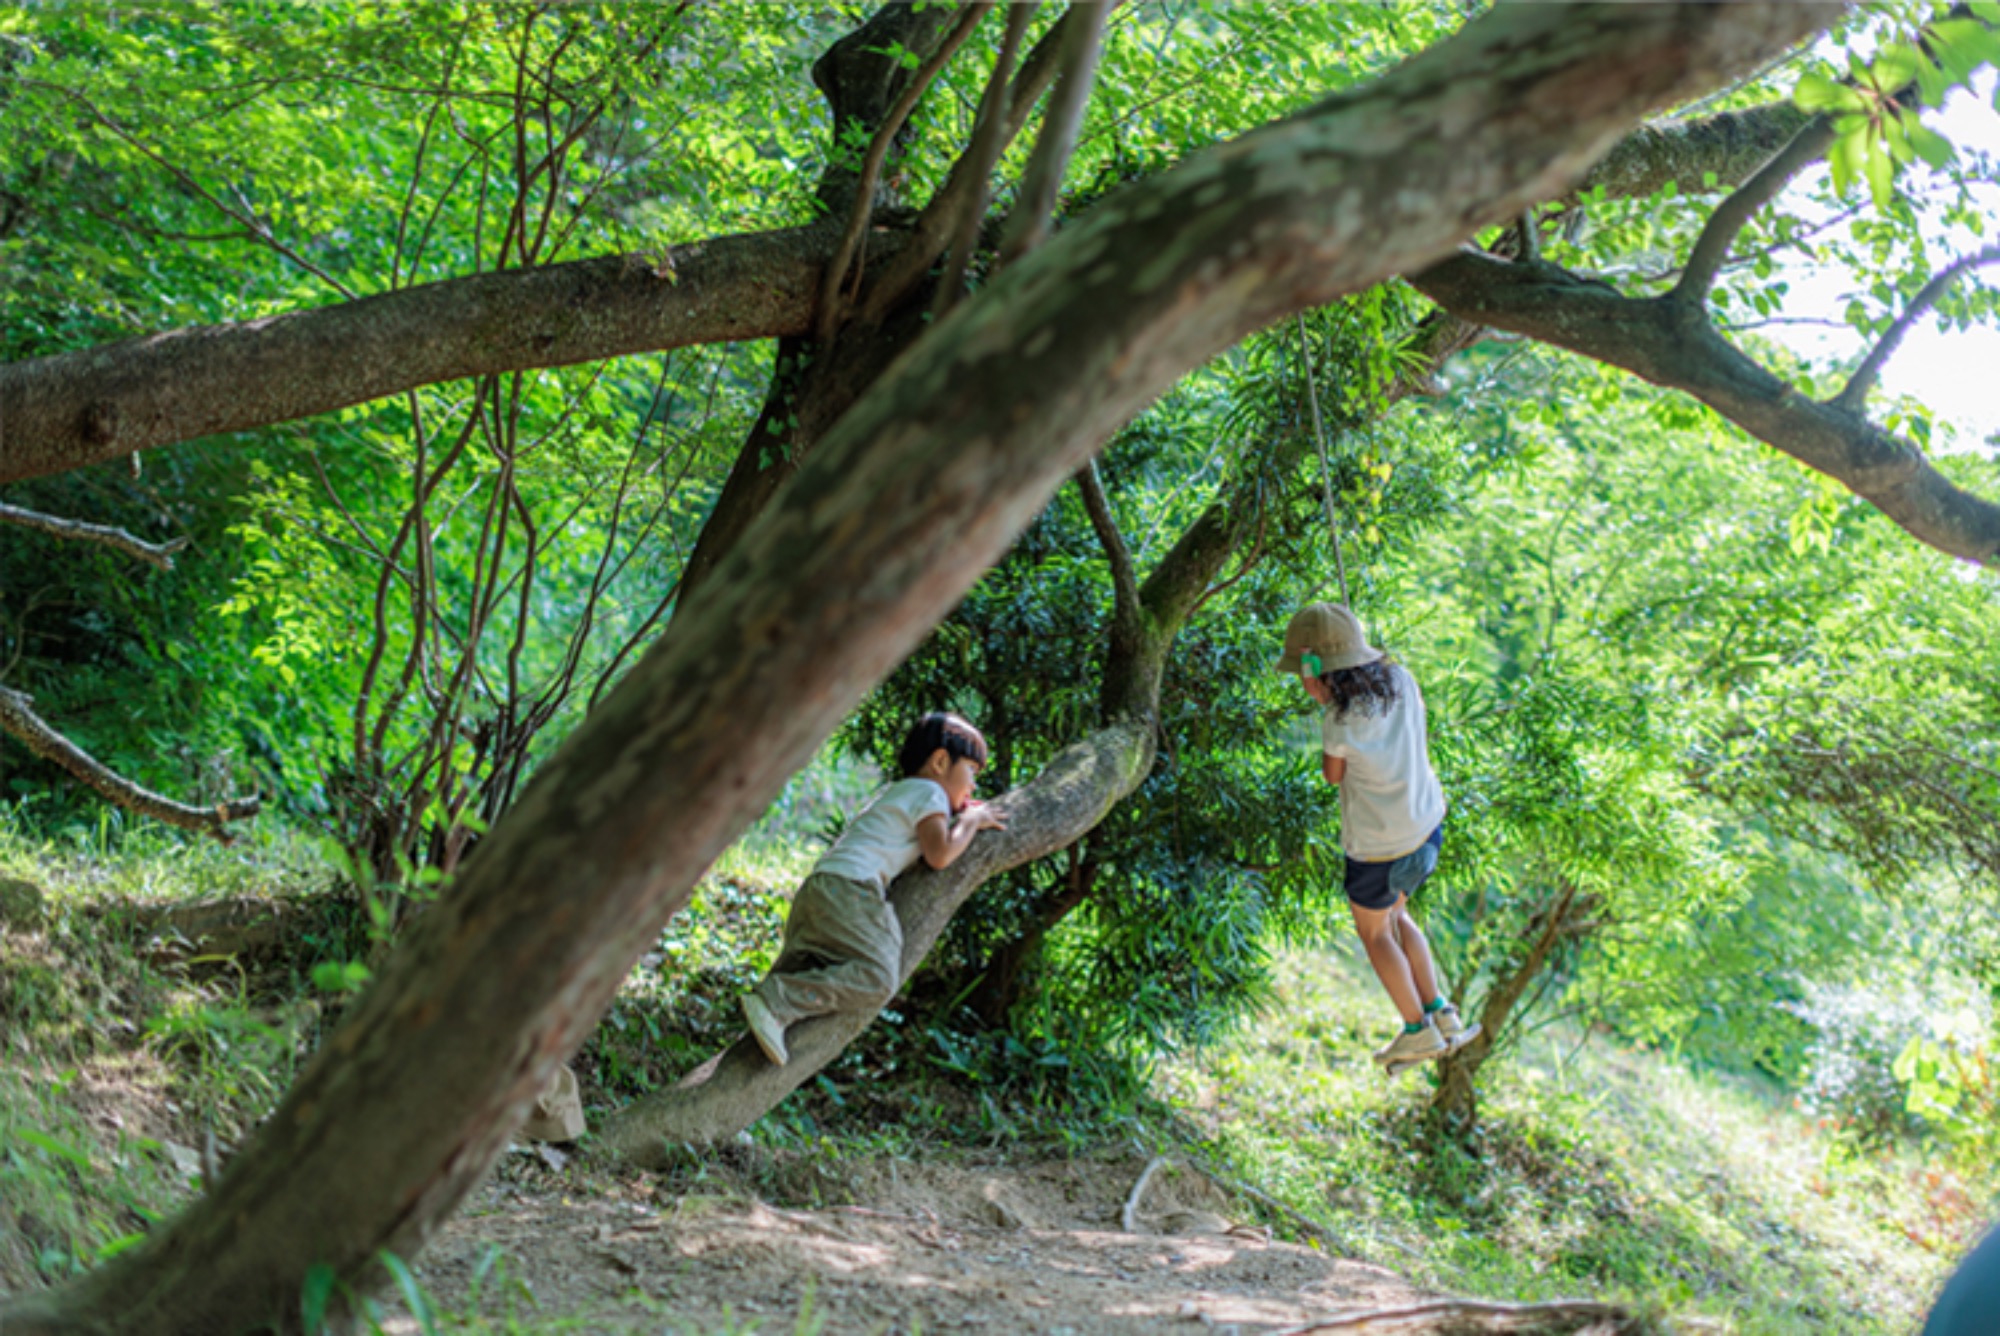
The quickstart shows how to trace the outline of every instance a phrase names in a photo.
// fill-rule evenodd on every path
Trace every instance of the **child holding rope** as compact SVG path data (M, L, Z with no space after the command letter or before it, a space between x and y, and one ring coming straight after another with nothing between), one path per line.
M1425 706L1416 682L1404 667L1369 645L1359 619L1344 605L1313 603L1291 618L1277 671L1299 674L1304 689L1324 710L1322 722L1322 773L1340 792L1346 892L1354 921L1374 971L1403 1018L1403 1030L1373 1056L1391 1075L1416 1062L1442 1057L1478 1032L1464 1026L1454 1006L1441 993L1428 943L1406 904L1436 868L1447 802L1428 756Z

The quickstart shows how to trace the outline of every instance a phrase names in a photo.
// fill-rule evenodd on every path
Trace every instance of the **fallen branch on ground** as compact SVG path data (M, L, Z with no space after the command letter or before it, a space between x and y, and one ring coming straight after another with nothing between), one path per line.
M1512 1304L1449 1300L1396 1309L1377 1310L1287 1329L1276 1336L1317 1336L1322 1333L1421 1333L1425 1336L1617 1336L1640 1331L1634 1316L1614 1305L1585 1301L1564 1301L1536 1304Z
M56 764L118 806L183 828L207 834L226 844L234 841L226 829L227 822L256 815L262 805L259 797L238 798L210 807L188 806L151 791L111 771L41 719L32 709L32 697L0 686L0 729L15 737L37 755Z

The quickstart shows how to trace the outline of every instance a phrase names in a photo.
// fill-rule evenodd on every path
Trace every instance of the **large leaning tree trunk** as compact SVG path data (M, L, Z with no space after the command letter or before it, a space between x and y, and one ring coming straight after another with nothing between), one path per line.
M0 1308L7 1336L62 1332L208 1333L297 1328L303 1280L317 1266L364 1290L380 1282L379 1253L412 1254L492 1165L548 1078L595 1024L621 981L697 880L865 693L965 591L1055 489L1111 433L1186 371L1268 322L1434 260L1474 228L1508 218L1568 187L1623 129L1660 104L1703 91L1781 51L1832 16L1826 9L1748 5L1520 7L1498 11L1368 87L1210 150L1108 202L959 307L854 406L684 609L675 628L566 742L467 862L458 885L419 922L269 1119L201 1201L75 1284Z

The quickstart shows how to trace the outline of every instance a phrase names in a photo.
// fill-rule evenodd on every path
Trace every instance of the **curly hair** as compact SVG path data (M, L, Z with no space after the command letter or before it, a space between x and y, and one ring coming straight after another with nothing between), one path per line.
M1319 680L1332 692L1333 699L1329 707L1335 719L1345 719L1350 711L1358 710L1361 715L1383 714L1400 698L1400 689L1394 672L1395 660L1386 656L1376 661L1350 668L1332 670L1322 675Z

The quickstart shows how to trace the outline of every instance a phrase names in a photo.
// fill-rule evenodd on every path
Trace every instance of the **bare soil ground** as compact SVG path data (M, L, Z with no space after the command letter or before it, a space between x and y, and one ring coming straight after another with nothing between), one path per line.
M1405 1305L1424 1296L1394 1272L1274 1238L1198 1171L1170 1164L1151 1176L1128 1232L1125 1207L1148 1162L1137 1157L978 1164L764 1162L749 1176L726 1172L709 1185L664 1187L653 1181L558 1171L525 1147L507 1161L422 1255L417 1271L427 1294L448 1311L523 1322L566 1316L588 1331L823 1333L832 1336L974 1331L1090 1336L1163 1331L1269 1333L1342 1314ZM765 1193L745 1191L746 1177L762 1178Z

